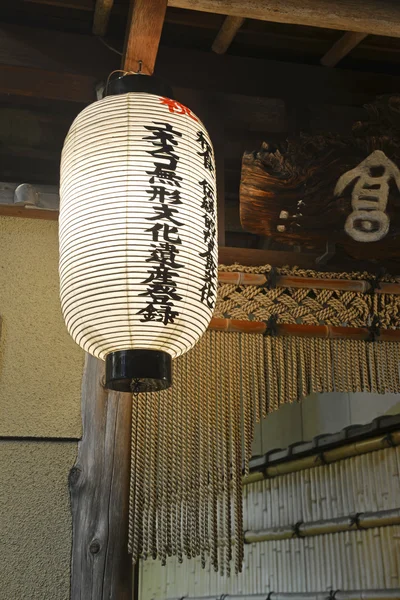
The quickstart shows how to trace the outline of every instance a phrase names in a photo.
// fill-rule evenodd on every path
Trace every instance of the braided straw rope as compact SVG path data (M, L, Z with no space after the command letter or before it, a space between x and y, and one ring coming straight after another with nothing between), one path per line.
M351 339L326 339L295 337L278 337L209 331L191 351L173 362L173 387L166 391L135 397L133 402L128 542L134 563L140 557L159 558L164 565L169 555L199 557L204 567L208 558L215 569L230 575L233 557L236 572L240 572L243 558L242 469L247 473L251 452L255 422L287 403L298 401L312 393L370 391L380 393L400 393L400 344L393 342L369 342ZM215 316L229 318L267 320L272 315L277 316L277 322L358 326L369 326L376 315L382 328L400 328L400 296L326 290L268 288L220 284ZM368 274L352 273L318 273L297 269L280 269L280 274L343 279L368 278ZM235 265L220 270L268 274L270 267L242 267Z
M364 326L368 320L369 315L373 314L379 316L380 326L384 328L400 328L400 295L364 293L360 292L298 288L278 288L268 289L262 286L219 284L218 295L214 316L222 318L267 320L273 315L277 316L279 323L301 323L311 325L326 324L340 327L343 323L355 327ZM371 280L371 276L367 273L325 273L295 268L282 268L277 271L281 275L330 279L358 279ZM272 268L268 265L261 267L245 267L238 265L219 267L220 272L269 273ZM382 277L380 281L391 282L399 281L387 275Z

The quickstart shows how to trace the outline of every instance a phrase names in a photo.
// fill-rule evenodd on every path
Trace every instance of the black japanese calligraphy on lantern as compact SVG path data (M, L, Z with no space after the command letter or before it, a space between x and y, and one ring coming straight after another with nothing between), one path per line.
M214 188L205 177L204 179L199 182L201 193L204 225L203 236L206 247L205 251L198 255L204 259L204 274L202 278L203 284L200 289L201 299L210 309L214 308L216 292L217 268L217 263L215 258L216 238L217 234L216 229L215 193ZM199 130L197 140L201 148L197 154L202 157L204 166L210 173L214 173L215 169L213 151L211 146L205 137L203 132Z
M215 251L216 239L215 208L215 200L214 189L205 179L198 183L202 186L202 202L201 206L204 210L204 228L203 233L206 250L199 255L205 259L205 264L203 280L203 285L200 290L201 296L201 301L205 303L209 308L214 309L216 287L217 269L217 264L214 255Z
M201 147L201 151L196 153L203 158L204 167L212 173L215 171L214 160L213 155L213 151L212 147L205 137L204 133L201 130L197 132L197 141Z
M203 215L204 223L203 235L206 246L206 250L198 255L205 260L204 269L203 284L200 289L201 299L210 309L214 308L215 297L216 293L217 263L214 257L215 253L216 239L217 232L216 231L215 196L214 187L205 179L198 182L201 189L201 196L202 200L201 207L204 211ZM197 131L197 141L201 147L197 154L202 157L204 168L212 174L215 172L215 166L212 146L208 141L202 131Z
M149 177L149 187L146 191L153 206L153 215L148 217L149 228L145 230L149 235L151 240L149 257L145 260L149 265L148 277L140 283L147 285L146 291L139 295L148 298L148 304L137 313L143 316L141 321L152 321L161 322L165 325L172 323L179 314L174 303L182 299L177 290L177 281L179 277L179 270L185 266L178 260L179 250L182 242L179 236L179 227L183 224L179 218L179 205L182 204L180 193L182 178L176 174L179 157L176 152L178 143L177 138L182 138L182 133L173 128L169 123L153 122L152 126L144 127L151 134L143 138L151 145L153 149L145 151L155 159L151 170L145 172Z

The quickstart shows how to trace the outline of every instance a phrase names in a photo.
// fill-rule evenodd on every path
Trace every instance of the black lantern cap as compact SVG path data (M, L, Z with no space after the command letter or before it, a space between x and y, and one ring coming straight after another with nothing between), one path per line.
M121 392L131 392L135 393L144 392L153 392L166 389L172 385L172 361L171 356L168 352L153 350L138 350L124 350L111 353L106 356L106 376L105 387L108 389Z
M174 100L173 92L169 85L168 85L156 77L152 76L136 73L134 74L127 74L110 79L104 91L104 96L117 95L124 94L130 92L142 92L167 97Z

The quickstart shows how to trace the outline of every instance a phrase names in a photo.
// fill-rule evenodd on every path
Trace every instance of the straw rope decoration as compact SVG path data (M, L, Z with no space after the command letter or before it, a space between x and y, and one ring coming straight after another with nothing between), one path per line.
M175 555L179 558L200 556L203 567L209 559L215 570L229 575L233 561L235 572L241 571L243 556L242 473L247 474L254 432L254 424L284 404L299 401L312 392L349 392L362 391L400 393L400 342L379 341L379 333L371 325L378 323L381 328L400 329L400 295L369 291L364 293L344 290L275 287L221 283L219 287L215 317L295 324L371 327L371 342L355 339L329 339L208 331L191 351L173 361L173 387L154 394L140 394L133 398L129 537L129 548L135 564L139 557L158 559L165 565L167 556ZM279 276L373 281L367 273L325 273L285 268L279 270ZM220 272L270 273L271 267L245 267L220 265ZM389 283L399 282L387 275L380 280Z

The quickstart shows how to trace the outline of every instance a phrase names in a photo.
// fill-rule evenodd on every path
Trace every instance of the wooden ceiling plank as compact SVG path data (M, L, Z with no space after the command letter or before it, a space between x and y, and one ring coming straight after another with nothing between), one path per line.
M147 75L152 75L153 73L162 31L168 0L133 0L131 6L131 13L128 20L128 24L122 63L122 69L129 71L140 72Z
M324 56L320 60L321 65L328 67L334 67L346 56L360 43L369 35L361 32L347 32L342 36L340 37Z
M354 31L385 36L400 37L400 3L396 0L337 0L333 3L325 0L264 0L169 0L169 6L179 8L261 20L273 22L319 27L344 31Z
M114 3L114 0L96 0L92 32L93 34L101 37L105 35L107 31L108 25L109 20Z
M53 6L59 8L67 8L75 10L89 11L93 11L94 5L94 0L24 0L24 3L31 4L35 4Z
M245 20L243 17L227 16L224 21L212 45L212 49L215 53L220 54L224 54L227 50L231 44L238 31L243 24Z
M0 64L0 95L4 94L8 95L17 96L33 97L57 101L74 102L85 104L94 101L96 98L95 89L96 79L88 76L58 72L26 67Z

